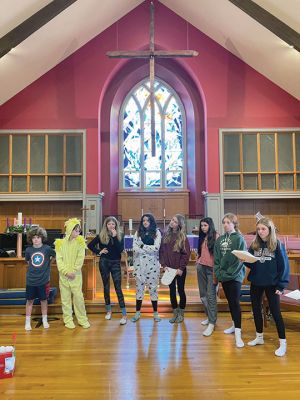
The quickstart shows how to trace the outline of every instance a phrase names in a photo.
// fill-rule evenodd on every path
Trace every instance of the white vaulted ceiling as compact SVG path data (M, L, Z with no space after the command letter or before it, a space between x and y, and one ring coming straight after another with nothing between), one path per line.
M143 0L78 0L0 59L0 104L4 103L23 89L55 66L134 8L143 2ZM296 98L300 101L300 53L289 46L275 35L227 0L160 0L160 2L188 21L194 26ZM39 10L52 1L48 0L0 0L0 38L6 34ZM255 0L256 3L299 33L300 27L300 0Z

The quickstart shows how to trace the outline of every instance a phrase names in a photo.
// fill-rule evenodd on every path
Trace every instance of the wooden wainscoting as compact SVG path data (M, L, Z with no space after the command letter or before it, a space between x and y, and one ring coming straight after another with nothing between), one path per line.
M26 288L26 278L27 264L24 258L0 258L0 289ZM83 285L82 288L85 300L94 300L96 295L96 262L94 256L86 256L82 270ZM51 287L57 287L59 296L59 275L55 259L51 263L51 279L50 277Z
M32 224L38 224L47 229L59 229L64 230L64 222L69 218L76 217L80 219L82 218L82 201L31 201L18 202L14 201L8 201L4 202L0 202L0 233L5 231L8 217L11 226L15 217L16 218L18 212L22 212L24 218L25 216L28 224L31 218Z
M179 213L185 215L189 215L189 191L174 191L136 192L120 191L117 193L118 205L118 213L122 218L123 221L130 218L136 221L140 220L142 213L146 213L149 212L153 214L157 220L161 220L165 219L170 220L174 214Z
M300 199L226 199L224 202L224 213L231 212L237 215L240 223L240 229L243 234L255 231L256 220L255 215L259 210L261 214L272 219L280 234L285 235L289 235L300 234Z

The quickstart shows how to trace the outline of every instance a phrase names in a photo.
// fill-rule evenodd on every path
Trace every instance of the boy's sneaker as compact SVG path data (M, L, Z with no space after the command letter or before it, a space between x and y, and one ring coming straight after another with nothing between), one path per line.
M31 331L32 329L30 322L28 324L26 321L25 328L26 331Z
M43 327L44 329L48 329L50 326L48 322L49 321L43 321Z

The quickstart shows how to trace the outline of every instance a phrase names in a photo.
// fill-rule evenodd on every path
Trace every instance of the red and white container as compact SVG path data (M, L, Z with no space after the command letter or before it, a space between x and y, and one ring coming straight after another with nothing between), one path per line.
M15 369L15 358L16 360L15 353L15 347L13 346L0 346L0 379L9 378L13 377Z

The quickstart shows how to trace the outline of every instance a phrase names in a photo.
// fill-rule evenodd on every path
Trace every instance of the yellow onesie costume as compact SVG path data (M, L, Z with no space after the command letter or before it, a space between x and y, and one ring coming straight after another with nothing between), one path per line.
M75 227L80 225L80 220L73 218L65 222L66 233L64 239L57 239L55 242L56 257L59 274L59 282L61 298L64 323L67 328L71 329L75 328L72 313L72 294L73 296L73 303L74 311L78 322L83 328L87 328L91 327L86 314L84 298L82 291L82 266L84 262L86 245L85 240L78 232L78 237L72 238L72 233Z

